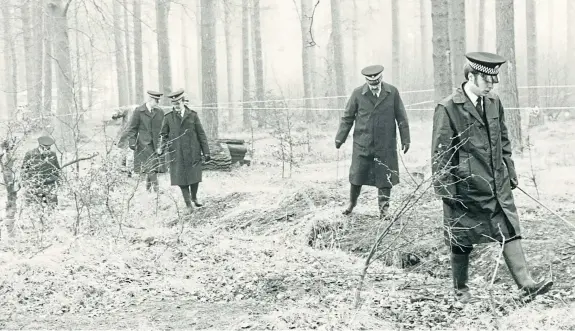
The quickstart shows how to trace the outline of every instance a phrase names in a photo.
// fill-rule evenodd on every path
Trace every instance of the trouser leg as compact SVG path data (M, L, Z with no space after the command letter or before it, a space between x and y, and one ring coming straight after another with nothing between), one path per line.
M468 303L474 299L471 294L467 284L469 277L469 270L470 254L473 248L474 247L452 246L450 259L452 271L452 279L456 297L461 303Z
M195 184L190 185L191 195L191 199L193 203L194 203L196 207L200 207L204 205L198 202L197 195L199 187L199 183L195 183Z
M155 192L158 192L159 190L159 185L156 172L153 172L148 174L148 181Z
M358 185L350 184L350 190L349 203L347 207L342 213L345 215L349 215L353 210L357 204L358 199L361 192L362 185Z
M185 204L189 211L191 211L193 208L191 200L191 196L190 187L189 185L182 185L178 186L180 187Z

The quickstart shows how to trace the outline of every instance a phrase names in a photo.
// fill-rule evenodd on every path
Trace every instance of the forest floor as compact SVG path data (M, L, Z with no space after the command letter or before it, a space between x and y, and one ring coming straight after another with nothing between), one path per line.
M256 142L253 166L236 167L230 172L205 172L199 195L205 205L189 217L178 217L183 205L178 188L169 186L169 175L160 175L162 194L147 193L137 179L116 178L111 192L102 177L77 182L61 194L61 205L40 231L35 212L22 211L15 237L0 239L0 329L112 329L126 328L149 329L328 329L574 329L575 240L573 229L519 191L513 191L520 214L526 254L534 277L552 274L556 284L551 292L526 305L517 300L518 291L500 257L498 245L485 245L475 250L472 257L470 284L481 302L463 307L452 301L449 254L442 242L441 205L425 188L418 196L418 202L384 240L381 250L392 248L369 266L361 291L357 291L366 256L385 223L377 217L376 189L365 188L353 216L340 215L348 196L348 171L351 141L336 153L331 132L314 136L311 148L289 178L281 178L281 164L270 156L274 139L263 137ZM530 132L531 152L515 158L522 188L575 225L575 135L571 122L549 123ZM401 183L392 192L391 212L413 197L416 182L429 175L428 159L431 124L412 124L413 147L403 158ZM91 201L80 208L77 201ZM80 234L72 235L75 223ZM416 255L419 263L410 265Z

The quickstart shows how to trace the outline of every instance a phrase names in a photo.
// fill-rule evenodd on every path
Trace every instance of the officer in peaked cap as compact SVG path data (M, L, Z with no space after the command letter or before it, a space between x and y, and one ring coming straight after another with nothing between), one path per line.
M164 161L156 152L160 145L159 136L164 116L164 112L159 106L159 100L163 93L152 90L147 90L148 100L134 109L123 134L119 141L127 142L129 147L133 152L133 172L145 176L146 188L148 192L154 191L160 194L157 173L164 171Z
M513 160L510 139L505 121L504 107L498 96L491 92L498 80L499 69L507 60L497 54L485 52L466 53L467 62L463 69L466 81L435 107L432 140L432 169L435 193L443 200L444 240L450 249L453 284L456 298L463 303L475 301L467 284L470 253L477 244L499 242L503 247L503 255L510 272L517 285L528 299L549 291L553 284L552 280L535 281L529 273L522 245L520 223L512 192L519 184Z
M195 207L200 207L204 205L198 201L198 193L199 185L202 180L203 169L202 154L203 154L205 162L209 162L211 158L207 137L204 130L198 114L187 106L184 100L186 99L183 89L179 89L168 95L173 104L172 110L166 113L161 132L161 141L166 143L161 143L161 149L157 152L160 154L167 152L170 159L170 173L171 185L180 187L184 201L189 212L191 213Z
M354 89L347 103L335 140L335 146L338 150L346 140L352 127L354 126L352 162L349 172L350 192L348 207L341 213L349 215L357 204L361 189L364 185L377 187L380 217L388 216L389 201L392 187L399 183L399 168L398 163L396 130L399 128L403 153L408 152L410 141L409 124L406 112L398 90L396 87L382 80L382 74L384 69L383 65L371 65L362 69L361 74L367 79L364 84Z

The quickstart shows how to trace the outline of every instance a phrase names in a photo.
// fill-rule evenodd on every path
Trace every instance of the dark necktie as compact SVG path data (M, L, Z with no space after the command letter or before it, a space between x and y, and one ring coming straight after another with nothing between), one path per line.
M476 109L481 117L483 117L484 114L483 113L482 98L478 96L476 104Z

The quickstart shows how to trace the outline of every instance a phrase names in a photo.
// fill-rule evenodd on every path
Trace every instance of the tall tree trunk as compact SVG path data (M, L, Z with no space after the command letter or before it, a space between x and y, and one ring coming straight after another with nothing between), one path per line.
M399 20L400 18L399 0L391 0L391 12L392 18L391 22L392 40L392 83L397 87L401 87L401 69L400 64L401 48Z
M478 43L477 45L478 51L483 51L485 48L485 1L487 0L478 0L479 1L478 20Z
M352 16L353 14L352 23L352 60L353 70L356 71L358 70L358 55L359 45L358 28L359 16L358 11L357 0L352 0L353 11ZM419 0L422 1L424 0Z
M455 86L459 86L463 81L463 67L465 63L466 43L466 31L465 8L465 0L450 0L449 13L449 36L451 52L450 53L451 57L450 61L452 65L451 69L452 73L452 82Z
M12 28L10 23L12 20L11 6L7 5L1 6L3 22L2 21L4 40L4 73L6 97L7 117L15 116L18 103L16 94L18 86L17 81L17 62L14 38L12 34Z
M81 51L80 44L81 46L80 37L80 33L81 29L80 27L79 12L80 6L76 1L75 16L74 20L75 26L74 36L75 38L75 51L76 77L75 90L77 91L75 94L75 104L78 112L82 113L84 112L83 99L83 79L81 61L80 62L81 55ZM83 120L83 116L79 117Z
M189 64L189 53L188 55L189 47L189 37L187 33L189 28L189 23L186 11L182 10L180 13L181 27L181 52L182 50L181 58L181 62L183 69L185 90L189 93L191 90L192 85L191 82L191 76Z
M21 17L23 43L24 45L26 81L26 89L27 101L29 110L37 113L39 109L35 103L36 88L39 86L39 82L34 81L36 74L34 57L35 51L30 16L30 2L27 1L19 5Z
M251 106L249 102L251 98L250 67L250 50L249 13L249 0L242 0L242 76L243 80L242 87L243 92L242 95L242 105L243 109L242 111L243 127L245 131L252 127L251 122Z
M171 62L170 55L170 48L168 26L168 21L170 5L170 0L156 0L156 26L157 32L158 54L158 74L160 85L160 92L164 92L163 103L165 105L169 105L170 102L166 96L171 92L172 88Z
M500 75L500 98L503 105L506 109L505 114L505 118L512 145L514 151L521 153L522 149L521 120L521 115L518 109L519 104L518 100L517 81L515 47L514 18L514 0L498 0L496 3L496 35L497 53L507 59L507 63L501 68L503 69Z
M62 0L51 0L48 4L48 11L52 17L53 25L53 51L56 64L57 62L56 72L58 92L57 97L57 112L58 118L56 118L54 128L57 128L55 137L60 149L65 150L74 145L77 126L76 116L73 112L73 88L70 46L68 35L69 27L68 28L67 16L69 5L64 4Z
M575 1L567 1L567 48L566 58L572 57L575 52L575 24L572 23L575 22ZM570 72L567 76L569 81L568 80L568 84L575 84L575 66L571 65L569 67ZM571 102L575 102L575 93L570 96L569 100L570 100L569 104L574 104Z
M43 83L42 85L43 69L43 48L44 18L42 4L42 0L32 0L32 17L34 17L34 22L32 32L33 32L34 48L34 54L33 58L34 64L34 75L33 80L36 85L34 91L33 102L35 106L35 110L38 114L42 114L42 91Z
M261 34L260 11L260 0L253 0L253 7L252 16L253 20L254 44L255 52L254 56L256 64L255 67L255 76L256 98L258 101L258 108L265 108L266 104L264 101L265 99L264 78L263 61L262 41ZM258 109L258 126L261 128L266 121L266 111L262 109Z
M527 59L527 85L530 87L534 87L538 85L538 81L537 40L537 20L535 8L535 0L526 0L526 15ZM536 107L539 103L539 90L536 88L528 88L528 107ZM539 125L543 123L538 123L536 116L530 116L529 126Z
M128 99L130 104L135 104L134 90L134 86L132 70L131 52L130 43L130 23L128 13L129 12L128 7L128 0L123 0L124 26L125 40L126 48L125 46L126 53L125 51L126 59L126 65L127 71L126 71L128 91ZM114 0L115 2L118 0Z
M343 40L341 28L341 19L340 0L331 0L331 25L333 36L333 50L335 75L336 91L339 98L338 108L341 109L340 114L342 114L345 103L345 99L341 97L346 94L346 88L344 72Z
M432 0L432 6L431 10L432 18L433 42L434 83L435 93L435 102L438 102L451 94L453 85L452 80L450 59L449 52L450 45L449 36L449 21L448 0Z
M129 104L129 97L126 66L123 45L123 38L121 22L121 4L117 1L113 1L113 17L114 37L115 49L116 71L118 98L118 105L123 106Z
M44 118L52 115L52 101L53 63L52 42L53 44L53 30L54 24L53 19L50 15L44 17L44 40L43 69L44 73L43 82L43 98L42 117ZM48 125L49 121L46 118L43 122L44 126Z
M218 100L217 71L216 42L216 2L212 0L202 0L201 21L201 33L202 37L201 41L202 49L202 83L203 87L202 96L202 102L204 111L206 136L210 139L214 139L218 138Z
M420 54L421 64L420 69L423 77L422 82L420 86L422 88L426 87L429 79L429 61L427 60L429 56L427 33L428 29L427 18L428 18L426 10L426 0L419 0L420 20L420 31L419 29L420 37Z
M134 0L133 5L133 18L134 32L133 36L134 40L134 66L135 88L135 102L138 103L142 102L144 99L144 84L143 61L143 46L141 14L141 0Z
M313 0L300 0L301 4L300 25L302 41L302 65L303 83L305 111L305 118L307 123L311 123L313 120L313 114L312 110L313 106L312 99L314 95L312 80L312 70L311 63L313 56L313 50L315 46L312 33L313 11Z
M197 63L198 71L197 69L198 87L198 96L199 102L203 102L202 98L203 94L202 59L202 47L201 18L202 4L202 0L196 0L196 28L197 34L196 38L197 54Z
M234 96L233 91L233 79L234 81L233 72L233 68L232 63L233 57L232 23L231 6L229 0L224 0L224 30L225 36L226 58L227 84L228 113L228 127L232 126L234 114L233 100Z

